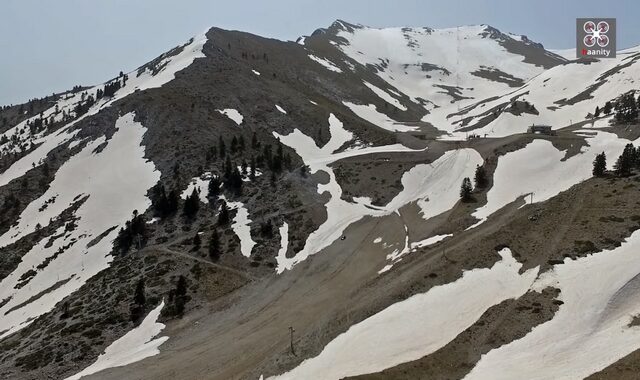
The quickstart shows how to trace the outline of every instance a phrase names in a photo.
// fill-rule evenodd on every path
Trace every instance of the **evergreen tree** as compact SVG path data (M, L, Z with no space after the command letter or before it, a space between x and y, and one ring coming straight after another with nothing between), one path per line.
M137 324L142 318L144 314L146 302L144 278L140 278L136 284L134 295L133 304L130 305L130 317L131 321Z
M180 275L178 281L176 285L174 301L174 311L176 315L181 316L183 315L185 307L187 300L187 285L186 278L182 275Z
M193 218L197 214L199 207L199 193L195 187L191 194L185 199L183 210L185 215L189 218Z
M170 191L168 195L167 196L167 215L175 214L178 210L179 202L179 198L178 191L174 189L174 190Z
M126 222L124 227L120 229L118 235L114 241L114 248L121 253L127 253L133 245L138 249L142 248L146 243L147 235L146 226L146 222L143 216L138 214L135 209L131 220Z
M593 163L593 170L592 172L594 176L598 177L602 177L604 174L606 170L606 156L604 152L601 153L596 155L595 159Z
M210 199L214 200L213 201L217 200L218 196L219 196L220 192L221 181L217 175L215 175L210 179L208 190L209 188L209 192L208 194Z
M134 297L134 302L139 305L143 307L146 303L145 288L145 283L144 278L141 277L137 282Z
M254 132L252 136L251 144L252 148L252 149L256 150L259 146L259 144L256 133Z
M245 140L243 135L240 135L238 142L239 146L238 147L240 152L243 152L245 148Z
M594 113L594 117L596 117L596 118L600 116L600 112L601 112L599 107L597 105Z
M208 251L210 258L212 261L216 261L219 259L220 255L220 248L219 235L217 229L214 228L209 243Z
M217 221L219 225L225 225L229 223L230 219L229 210L226 202L222 201L220 208L220 211L218 217L218 221Z
M615 171L618 176L627 176L631 174L631 169L635 166L636 162L635 157L636 157L636 153L635 149L632 144L628 143L625 147L622 153L617 160L614 166Z
M199 233L200 232L197 232L194 237L192 242L194 247L194 250L199 250L201 246L201 239Z
M628 93L621 96L616 103L615 108L616 112L615 117L616 121L620 123L627 123L632 122L636 120L638 116L638 107L635 99L632 93Z
M252 181L255 180L256 174L256 161L254 156L252 156L251 159L250 165L250 169L249 176Z
M237 152L238 146L238 140L236 136L234 135L231 142L230 152L231 154L235 154Z
M612 103L609 101L608 100L605 104L603 111L606 114L604 115L609 115L611 113L613 106L612 108Z
M487 185L488 184L485 167L478 165L477 164L474 181L475 179L475 187L479 189L484 189Z
M222 137L222 136L219 137L218 148L220 158L225 158L226 152L226 148L225 143Z
M467 202L471 200L472 198L472 185L470 179L467 177L465 177L462 182L460 192L460 196L463 202Z

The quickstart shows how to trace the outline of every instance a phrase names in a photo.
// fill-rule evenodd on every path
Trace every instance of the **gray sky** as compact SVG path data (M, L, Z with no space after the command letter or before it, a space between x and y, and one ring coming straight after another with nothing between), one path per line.
M114 76L120 71L132 70L163 52L212 26L244 31L285 40L294 40L300 35L309 34L317 28L329 26L336 19L377 27L390 26L428 26L438 28L474 24L489 24L503 31L527 35L530 39L543 43L546 48L573 48L575 43L575 17L617 17L618 49L640 44L640 3L636 0L466 0L439 0L435 1L405 0L231 0L221 1L185 0L0 0L0 105L15 103L69 89L76 84L89 85L101 82Z

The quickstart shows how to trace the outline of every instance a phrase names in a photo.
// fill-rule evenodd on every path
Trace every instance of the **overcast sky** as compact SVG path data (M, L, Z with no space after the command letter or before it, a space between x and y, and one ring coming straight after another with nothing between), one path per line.
M76 84L88 85L102 82L120 72L132 70L163 52L212 26L244 31L285 40L293 40L318 28L329 26L336 18L375 27L394 26L428 26L436 28L475 24L489 24L505 32L527 35L530 39L543 43L546 48L573 48L575 43L575 17L617 17L618 49L640 44L640 2L636 0L530 0L526 1L508 0L317 0L228 0L224 1L182 0L0 0L0 105L15 103L69 89Z

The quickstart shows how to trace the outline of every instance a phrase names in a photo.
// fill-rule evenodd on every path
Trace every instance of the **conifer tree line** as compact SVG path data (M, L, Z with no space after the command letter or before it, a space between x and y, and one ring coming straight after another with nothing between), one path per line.
M625 177L633 174L635 169L640 169L640 147L636 148L629 142L625 147L621 155L617 159L614 165L614 169L613 174L620 177ZM597 154L593 162L593 168L592 172L594 176L599 177L605 176L607 172L607 159L606 155L603 151L602 153Z
M640 96L636 99L633 91L631 91L618 97L613 103L611 101L607 101L602 109L598 106L596 106L593 116L599 118L602 114L609 115L614 112L614 118L617 123L627 123L636 122L638 119L640 107Z

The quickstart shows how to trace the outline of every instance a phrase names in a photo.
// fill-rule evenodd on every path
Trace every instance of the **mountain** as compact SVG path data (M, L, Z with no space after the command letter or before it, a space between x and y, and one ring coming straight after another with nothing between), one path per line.
M103 83L0 109L0 375L4 378L119 379L340 378L355 377L382 378L619 378L638 364L636 281L640 268L634 254L639 247L636 155L627 144L638 144L637 106L640 48L619 51L615 60L568 59L527 38L484 25L449 28L371 28L339 20L292 43L213 28L132 71L125 71ZM593 161L600 152L606 153L605 174L593 177ZM539 134L527 131L533 125L550 125Z

